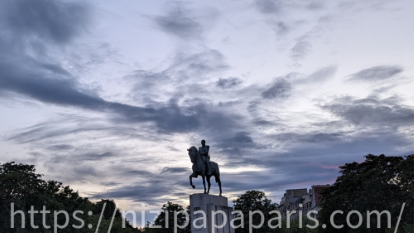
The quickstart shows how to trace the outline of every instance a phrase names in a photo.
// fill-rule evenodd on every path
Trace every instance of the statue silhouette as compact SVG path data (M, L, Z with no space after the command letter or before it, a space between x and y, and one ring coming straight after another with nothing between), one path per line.
M192 163L193 163L192 168L193 173L189 176L190 184L194 189L195 187L192 182L193 177L197 178L198 175L202 176L204 188L204 193L208 194L210 190L211 184L210 180L211 176L214 176L216 181L218 184L220 192L220 197L222 193L219 168L218 164L208 159L203 160L203 157L206 158L208 157L209 146L205 146L205 142L203 139L202 144L204 146L199 148L203 151L203 155L198 151L196 147L193 146L187 150ZM206 192L206 188L205 179L207 177L208 186L208 190Z

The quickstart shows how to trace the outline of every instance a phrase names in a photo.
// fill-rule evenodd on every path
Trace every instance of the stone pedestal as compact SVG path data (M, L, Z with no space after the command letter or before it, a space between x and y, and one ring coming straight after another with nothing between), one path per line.
M236 231L231 227L230 222L233 218L233 215L230 213L234 210L232 207L228 207L228 201L226 197L221 196L217 196L206 194L194 194L190 196L191 231L193 233L233 233ZM200 213L197 214L193 213L200 210L206 214L206 227L198 228L195 227L203 225L203 221L199 220L194 223L194 220L204 216ZM218 226L222 225L224 218L222 214L218 213L219 210L223 211L227 218L225 225L221 228L215 228L213 229L212 225L214 220L215 225Z

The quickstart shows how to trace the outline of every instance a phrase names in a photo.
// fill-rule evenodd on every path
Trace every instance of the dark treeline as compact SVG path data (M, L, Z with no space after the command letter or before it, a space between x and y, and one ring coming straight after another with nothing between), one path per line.
M336 232L378 232L389 233L394 232L403 202L405 206L399 223L398 232L414 232L414 155L399 157L367 155L365 161L361 163L348 163L340 167L340 173L335 183L322 191L322 209L318 214L319 227L312 229L305 226L308 224L314 226L315 222L303 217L301 227L298 219L291 221L289 229L285 220L281 221L280 228L272 229L267 224L270 219L275 218L277 214L267 214L273 210L277 210L277 205L267 198L264 192L256 190L251 190L241 195L233 201L235 210L240 210L243 214L244 223L243 228L237 228L236 233L249 233L249 211L260 210L264 213L264 226L258 229L252 229L256 233L272 232L287 233L297 233L304 232L313 233ZM69 214L69 224L67 228L59 229L59 232L96 232L95 227L88 229L88 223L97 226L101 212L105 204L105 210L100 225L99 232L107 232L111 223L111 218L115 211L115 216L110 232L136 232L159 233L173 232L174 220L174 211L184 211L189 212L189 207L185 208L181 205L170 202L160 208L160 212L154 223L162 227L161 229L154 229L147 226L141 229L134 228L126 221L125 229L121 226L124 219L112 200L104 200L94 203L85 198L81 197L68 186L62 186L62 183L55 181L43 181L41 175L35 173L35 168L31 165L17 164L13 163L0 164L0 232L10 233L19 232L53 232L53 214L50 214L45 223L52 228L44 229L40 213L34 220L34 225L39 226L38 230L32 227L27 213L33 205L36 210L41 210L44 206L53 213L54 210L66 210ZM360 227L353 229L346 224L346 216L352 209L360 212L362 216ZM26 213L25 224L25 229L21 228L21 218L19 214L15 215L15 229L10 228L11 203L14 203L14 211L21 210ZM391 229L387 224L387 217L384 213L380 218L380 228L377 227L378 220L374 214L368 220L366 212L374 210L381 212L385 210L389 211L391 215ZM81 223L72 217L75 210L82 210L84 214L76 215L84 221L84 227L80 229L70 227ZM330 223L331 213L340 209L343 213L335 215L334 221L336 225L344 225L339 229L335 229ZM358 224L358 216L354 214L349 218L353 226ZM184 214L178 214L178 224L183 225L185 218ZM181 233L191 233L190 225L183 229L177 229ZM252 223L256 226L260 221L260 216L255 214ZM62 226L65 220L63 215L59 215L57 223ZM235 225L241 224L241 220L236 220ZM321 227L322 223L326 223L326 228ZM366 228L369 220L370 224L370 228ZM168 228L164 228L168 220ZM278 225L273 220L272 225ZM170 213L166 219L166 212ZM93 215L87 215L89 211Z
M343 228L339 229L334 228L329 224L321 232L394 232L394 229L397 224L403 204L405 204L397 232L414 232L413 226L414 222L414 154L405 157L399 156L387 156L383 155L377 156L371 154L366 156L365 162L360 163L354 162L340 166L340 175L334 184L322 191L322 209L319 214L319 220L325 223L329 223L331 214L337 210L343 211L343 214L337 214L334 218L335 225L343 225ZM362 216L361 226L356 229L352 229L346 222L346 216L352 211L358 211ZM387 218L386 214L382 214L380 220L380 228L377 228L378 220L375 214L368 218L367 211L377 211L381 213L383 211L389 211L391 218L391 228L389 229L387 225ZM358 225L359 218L357 214L351 214L348 221L354 226ZM368 229L368 221L371 225Z
M125 229L121 228L123 219L119 210L115 210L116 206L113 200L104 200L94 203L86 198L79 196L78 192L74 192L69 186L63 186L61 182L51 180L47 181L43 180L41 175L35 173L35 169L33 165L16 164L12 162L10 163L0 164L0 232L5 233L46 232L54 232L54 211L66 211L69 216L68 226L62 229L58 229L58 232L83 232L95 232L104 204L105 206L103 216L100 223L99 232L107 232L111 223L111 218L115 211L115 217L112 224L112 233L123 232L131 233L140 231L134 228L127 222L125 222ZM29 212L33 205L33 210L40 211L44 208L50 212L43 221L42 213L33 214L33 221L31 224ZM61 226L65 225L66 219L65 214L58 214L56 223ZM73 217L74 211L82 211L83 215L79 213L75 216L83 220L83 227L78 230L71 225L80 226L82 223ZM11 213L12 202L14 209L14 228L11 228ZM25 213L23 225L22 224L22 215L15 212L20 210ZM92 227L89 230L88 226L90 223ZM88 214L91 211L92 215Z

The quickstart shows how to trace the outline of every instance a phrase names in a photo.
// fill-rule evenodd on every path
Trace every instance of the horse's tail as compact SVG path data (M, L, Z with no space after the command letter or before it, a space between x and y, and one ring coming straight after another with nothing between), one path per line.
M214 175L216 183L220 182L220 173L218 164L214 162L210 162L214 164L215 168L215 177Z

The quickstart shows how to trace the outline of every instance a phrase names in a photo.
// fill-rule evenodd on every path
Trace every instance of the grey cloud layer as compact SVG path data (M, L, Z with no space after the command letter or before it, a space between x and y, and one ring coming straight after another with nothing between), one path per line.
M69 11L64 17L60 17L60 12L67 10L67 4L55 2L50 6L45 2L46 7L41 4L29 5L17 4L9 7L18 13L28 7L44 17L34 17L38 14L31 14L25 15L24 21L19 24L13 23L16 19L10 16L3 18L19 30L12 30L15 35L11 38L0 39L0 46L5 48L0 65L0 90L18 93L46 103L82 108L90 110L111 113L115 120L129 122L153 122L161 131L172 132L183 132L198 129L202 124L203 118L215 121L216 118L223 119L227 117L219 117L220 113L210 113L204 104L195 104L182 108L173 101L160 104L155 107L149 105L142 107L107 101L95 94L90 90L83 88L71 74L59 65L41 61L41 54L35 59L30 56L28 47L32 47L30 43L36 40L38 36L45 37L42 41L36 42L45 47L49 42L66 43L78 33L76 29L80 27L78 20L72 19L85 11L81 6L73 6L74 10ZM174 66L186 71L188 75L199 75L212 70L226 69L226 65L218 62L222 56L219 52L212 50L205 53L178 57ZM19 43L23 50L15 50L8 45L15 43L14 38L22 36L28 39ZM24 29L27 20L41 29L31 31ZM60 19L55 23L45 23L50 17ZM51 32L45 34L46 29ZM11 31L10 27L4 30ZM61 29L65 31L62 35Z
M278 12L281 6L281 1L263 0L256 0L255 3L256 6L259 11L266 14L269 14Z
M123 198L155 205L173 198L185 198L191 190L188 184L189 167L180 166L176 167L169 164L183 158L189 163L185 145L175 144L174 136L181 137L197 146L202 137L212 146L212 160L219 161L222 168L236 168L253 167L263 169L259 171L223 172L223 185L226 193L240 193L248 189L280 190L300 185L332 182L338 171L335 166L351 161L361 161L363 155L370 153L404 153L412 148L413 107L403 104L404 100L396 97L339 97L318 106L318 110L324 110L335 118L329 120L324 116L313 117L309 112L304 111L285 116L290 109L282 104L298 96L295 88L300 85L323 84L335 78L337 66L325 66L302 76L292 73L264 84L250 84L239 74L232 74L232 66L220 50L203 45L196 48L177 49L177 53L160 68L138 68L124 78L131 88L127 94L133 98L122 101L110 101L88 88L64 66L55 61L54 54L62 52L61 48L71 45L83 32L83 26L88 23L88 8L81 4L64 3L56 1L30 1L14 2L0 2L1 19L4 23L0 25L0 86L1 98L9 98L13 95L21 95L25 98L72 109L81 112L85 116L65 115L54 121L48 121L16 131L5 137L6 141L33 148L29 157L34 162L42 165L51 173L70 182L79 181L107 185L107 191L90 193L94 198ZM183 7L176 7L162 15L149 17L168 36L201 43L204 32L203 25ZM375 66L352 74L348 82L389 80L403 72L403 68L396 66ZM268 16L277 15L283 8L282 1L255 1L256 9ZM310 50L311 44L307 37L300 37L290 50L292 58L301 60ZM292 29L293 25L277 20L281 37ZM306 6L312 10L321 9L320 5L311 6ZM283 121L291 117L296 122L289 124ZM310 116L305 123L298 116ZM88 117L90 113L100 113L98 117ZM169 186L177 186L175 190L170 191ZM268 78L281 75L271 73ZM307 89L299 95L308 95ZM213 183L214 193L218 188Z
M261 94L263 98L270 99L280 99L287 98L290 94L291 87L290 83L286 80L282 78L278 78L271 87L266 90Z
M12 34L14 39L25 39L29 38L36 41L49 40L55 43L62 44L69 42L72 39L84 28L81 26L87 23L87 9L86 5L82 5L71 3L66 3L43 0L35 2L31 1L3 1L0 4L0 16L4 22L7 22L7 29L3 28L5 34Z
M216 83L217 86L221 88L227 89L228 88L232 88L241 84L242 82L242 80L238 78L231 78L233 77L225 79L224 78L220 78Z
M334 114L355 124L373 125L381 127L391 127L410 126L414 125L414 108L410 106L405 106L398 103L394 98L388 99L380 99L372 97L370 98L358 99L348 96L346 96L335 100L321 107L330 111Z
M303 80L308 82L319 83L325 81L326 81L331 78L333 78L336 72L337 68L336 66L328 66L322 68L308 76L306 80Z
M164 31L171 34L183 39L200 39L202 34L203 30L202 26L192 18L187 16L185 10L180 6L176 6L175 8L171 9L168 15L164 16L158 16L153 18L154 22Z
M351 76L350 80L369 81L384 80L392 77L402 72L403 68L399 66L376 66L366 69L362 70L356 73Z

